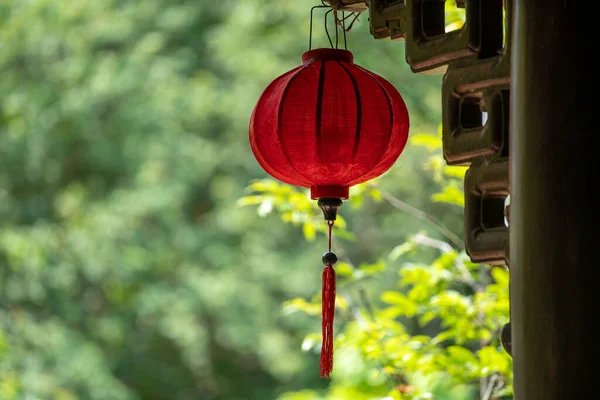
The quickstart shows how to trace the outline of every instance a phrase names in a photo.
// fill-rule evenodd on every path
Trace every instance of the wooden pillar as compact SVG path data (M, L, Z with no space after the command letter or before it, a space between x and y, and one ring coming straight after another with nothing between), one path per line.
M598 344L599 332L593 328L600 315L597 305L600 297L600 283L594 279L599 269L600 237L597 222L598 199L594 194L594 188L600 185L597 166L600 162L600 149L596 144L600 135L600 113L595 109L594 90L598 72L592 67L589 56L597 52L595 38L584 33L592 28L581 19L585 7L579 2L564 0L515 0L512 65L511 134L510 141L511 191L510 244L512 342L515 379L515 400L568 400L600 398Z

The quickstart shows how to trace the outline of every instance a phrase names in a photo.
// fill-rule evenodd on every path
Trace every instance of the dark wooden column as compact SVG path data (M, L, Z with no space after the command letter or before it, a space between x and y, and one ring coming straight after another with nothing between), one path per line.
M510 261L511 277L512 350L514 365L515 400L575 400L600 398L600 384L598 351L599 333L594 327L600 315L597 305L600 297L600 283L594 278L599 268L600 240L597 229L599 204L593 188L600 185L597 166L600 162L600 149L596 144L600 135L600 113L595 109L597 72L588 63L590 55L597 52L597 44L584 33L592 28L580 19L585 9L581 2L565 0L516 0L513 32L510 166L511 172Z

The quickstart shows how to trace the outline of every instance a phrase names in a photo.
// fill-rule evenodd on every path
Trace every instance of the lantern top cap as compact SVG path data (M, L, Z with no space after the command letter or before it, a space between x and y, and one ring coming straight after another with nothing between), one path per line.
M319 49L310 50L302 54L302 62L305 64L309 62L320 61L325 61L334 60L347 62L352 63L354 58L351 52L347 50L327 48L317 48Z

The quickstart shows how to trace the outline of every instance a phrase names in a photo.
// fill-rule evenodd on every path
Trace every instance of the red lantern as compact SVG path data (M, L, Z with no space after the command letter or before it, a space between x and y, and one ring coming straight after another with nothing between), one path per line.
M256 159L267 173L279 180L293 185L310 187L312 199L327 198L348 199L349 187L375 178L389 169L400 155L406 143L409 125L408 113L402 97L390 83L381 77L354 64L352 53L345 50L321 48L309 51L302 55L303 65L280 76L267 87L259 99L251 118L250 129L250 143Z
M273 177L286 183L309 188L313 199L317 199L329 226L329 251L323 255L323 344L321 352L321 376L329 377L332 369L333 317L335 298L335 273L332 267L338 259L331 251L331 229L343 199L348 199L350 187L381 175L391 167L404 149L408 137L409 121L407 109L399 92L385 79L353 63L353 54L347 50L321 48L305 52L302 57L303 64L274 80L261 95L251 116L249 134L252 151L262 168Z

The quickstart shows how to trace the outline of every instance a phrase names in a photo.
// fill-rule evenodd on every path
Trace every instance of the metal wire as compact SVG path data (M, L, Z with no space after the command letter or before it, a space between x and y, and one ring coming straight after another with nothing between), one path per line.
M333 10L334 21L335 29L335 48L338 49L338 23L337 10Z
M350 14L349 17L354 14L355 14L354 18L350 24L347 29L348 31L352 28L353 24L357 21L360 15L360 13L356 13L354 12Z
M321 0L321 5L312 6L310 13L309 40L309 50L312 50L312 42L313 20L314 9L319 8L326 8L330 9L324 14L324 28L331 48L339 49L339 35L338 26L342 27L344 43L344 49L348 50L347 41L347 33L352 27L354 23L358 20L360 13L356 12L351 12L346 16L344 11L340 11L342 16L340 19L337 14L338 10L334 9L323 0ZM333 12L334 17L335 31L335 46L328 28L328 15ZM346 20L350 19L351 17L352 19L349 25L347 26Z
M313 13L314 9L319 8L330 8L322 1L323 5L319 5L311 7L310 16L309 35L309 50L311 50L312 46L312 35L313 17Z
M328 14L332 12L334 10L332 9L331 9L325 13L324 23L325 31L329 41L331 48L334 48L334 46L330 35L328 30L327 21Z
M342 16L341 23L343 31L344 43L344 47L346 51L347 49L347 37L346 33L347 33L345 25L345 21L346 17L344 17L344 13L342 10Z

